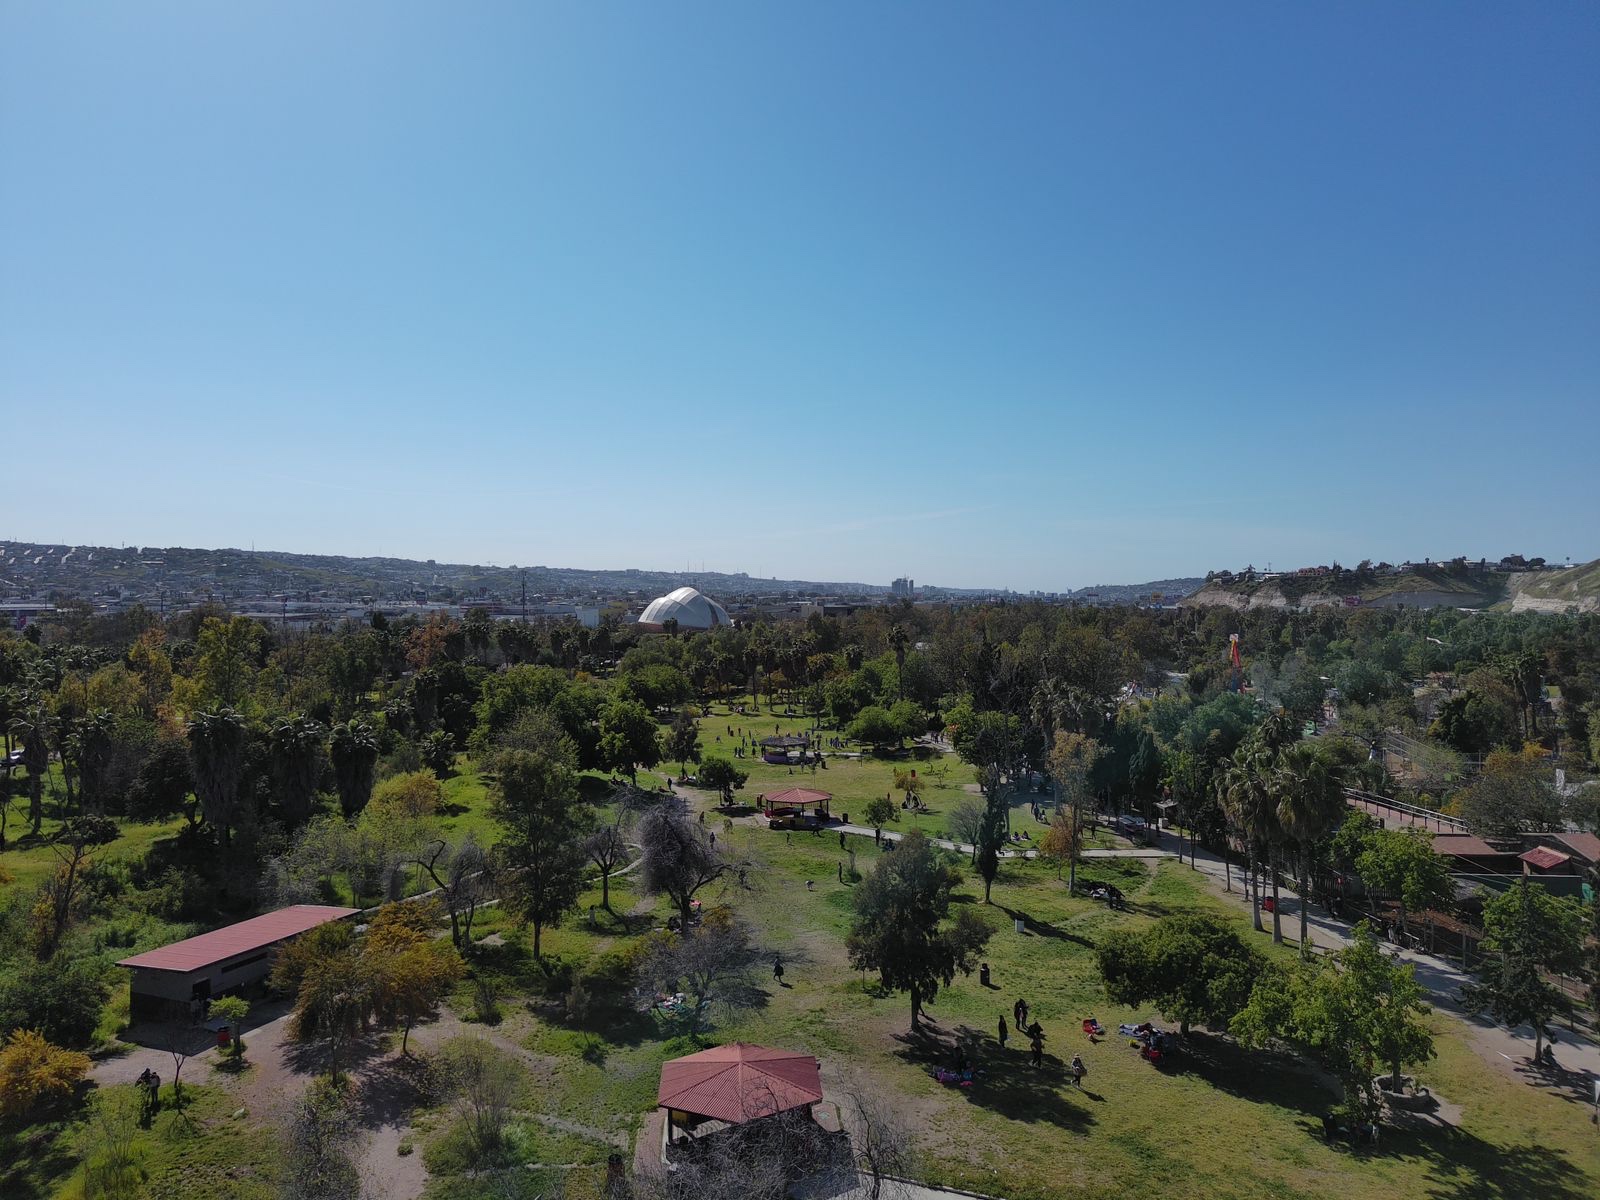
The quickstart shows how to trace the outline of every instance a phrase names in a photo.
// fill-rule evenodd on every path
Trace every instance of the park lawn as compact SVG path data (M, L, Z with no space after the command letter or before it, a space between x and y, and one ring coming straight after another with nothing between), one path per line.
M741 823L718 834L761 860L756 890L725 896L756 927L762 945L782 950L788 987L769 987L766 1007L732 1017L716 1014L705 1041L747 1040L805 1050L819 1056L830 1092L853 1078L900 1097L902 1110L922 1135L925 1179L1021 1200L1061 1197L1281 1196L1387 1200L1395 1196L1482 1197L1542 1194L1545 1200L1600 1195L1600 1149L1584 1109L1500 1075L1477 1058L1459 1021L1434 1016L1439 1058L1419 1073L1443 1097L1466 1108L1459 1133L1386 1131L1379 1153L1324 1145L1318 1120L1336 1094L1313 1068L1283 1056L1242 1051L1227 1039L1195 1033L1174 1071L1158 1072L1115 1036L1091 1046L1078 1027L1090 1015L1107 1025L1160 1016L1107 1005L1095 966L1092 945L1110 927L1139 926L1169 912L1207 911L1248 928L1247 909L1212 895L1199 876L1173 861L1093 860L1079 869L1088 878L1113 880L1129 894L1130 912L1114 913L1084 898L1069 898L1046 864L1004 862L989 913L997 930L986 952L996 989L960 977L931 1006L927 1033L908 1037L909 1003L904 995L880 996L874 981L849 968L842 945L851 920L850 885L838 883L838 866L849 864L835 834L780 833ZM647 1014L585 1033L530 1013L523 1044L547 1062L546 1113L604 1131L633 1131L652 1106L661 1062L696 1048L678 1026ZM1025 1042L1000 1053L993 1029L1021 995L1046 1029L1048 1065L1042 1074L1027 1067ZM587 962L636 933L590 929L582 918L545 937L547 953L570 965ZM971 1093L942 1088L927 1072L957 1038L967 1044L988 1074ZM1066 1081L1061 1064L1081 1052L1090 1070L1081 1093ZM869 870L878 853L870 838L851 837L858 869ZM981 906L982 882L969 874L956 901ZM645 900L634 911L663 922L667 906ZM625 883L612 893L619 913L634 900ZM1252 934L1266 952L1287 957L1294 951Z
M173 1111L170 1084L162 1088L165 1107L148 1129L141 1129L134 1140L134 1153L144 1177L138 1195L146 1200L186 1200L194 1196L228 1197L232 1200L269 1200L276 1196L274 1162L278 1153L274 1136L266 1136L254 1113L235 1118L237 1100L223 1087L184 1083L185 1114ZM0 1131L0 1194L11 1200L82 1200L84 1180L79 1153L88 1117L85 1109L70 1121L31 1125L20 1131Z

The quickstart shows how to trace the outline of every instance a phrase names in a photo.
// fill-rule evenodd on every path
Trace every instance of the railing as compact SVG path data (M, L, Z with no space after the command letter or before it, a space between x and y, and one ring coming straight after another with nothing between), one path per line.
M1410 824L1420 824L1425 828L1433 828L1438 832L1469 833L1466 823L1460 819L1360 789L1346 788L1345 793L1347 801L1354 806L1367 805L1387 810L1403 818Z

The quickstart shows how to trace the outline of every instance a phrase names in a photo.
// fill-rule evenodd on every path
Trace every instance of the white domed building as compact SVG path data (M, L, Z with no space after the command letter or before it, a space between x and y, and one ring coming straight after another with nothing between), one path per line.
M638 620L639 627L647 631L662 632L669 620L676 622L676 628L683 632L700 631L733 625L729 615L724 608L692 587L685 586L653 600L645 609Z

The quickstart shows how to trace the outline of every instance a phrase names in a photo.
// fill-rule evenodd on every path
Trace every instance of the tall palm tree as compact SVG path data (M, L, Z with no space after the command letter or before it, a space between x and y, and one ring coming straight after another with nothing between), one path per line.
M888 641L895 658L897 669L897 700L904 700L903 671L910 642L909 635L903 625L896 624L889 630Z
M1219 796L1231 823L1245 841L1252 901L1254 929L1262 932L1260 887L1257 875L1258 867L1275 834L1275 799L1270 789L1272 754L1258 739L1250 739L1239 748L1223 770ZM1275 913L1275 940L1281 940L1281 931L1277 930Z
M250 730L245 718L237 711L224 706L213 712L198 712L187 727L197 800L205 822L217 831L225 854L231 846L231 834L246 813L246 802L243 785L248 761Z
M1303 956L1310 956L1307 937L1307 910L1309 903L1309 866L1314 843L1341 820L1346 809L1341 769L1310 742L1297 742L1279 753L1274 774L1273 790L1277 797L1276 821L1286 841L1294 845L1298 869L1300 943Z

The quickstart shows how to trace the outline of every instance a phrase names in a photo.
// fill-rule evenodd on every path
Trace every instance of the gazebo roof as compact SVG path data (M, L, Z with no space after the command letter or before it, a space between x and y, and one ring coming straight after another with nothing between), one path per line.
M820 790L797 787L793 787L776 793L768 794L765 798L766 803L802 807L823 803L831 800L831 794Z
M763 746L782 748L804 747L810 745L810 739L805 735L776 735L762 738L759 744Z
M657 1105L735 1124L815 1104L823 1098L819 1062L812 1056L790 1051L737 1042L666 1062L661 1069Z

